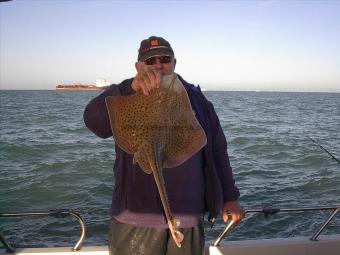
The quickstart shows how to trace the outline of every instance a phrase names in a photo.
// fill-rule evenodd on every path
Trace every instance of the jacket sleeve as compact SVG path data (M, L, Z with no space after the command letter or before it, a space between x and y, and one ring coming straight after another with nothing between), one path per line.
M109 96L116 96L133 94L134 90L132 89L131 84L133 79L129 79L124 81L118 85L112 85L102 93L98 96L92 99L86 107L83 116L86 127L98 136L102 138L107 138L113 135L112 134L109 117L106 106L105 98Z
M227 141L217 115L212 104L209 101L210 109L210 113L212 118L212 122L211 124L213 136L212 138L213 142L213 156L215 160L215 164L216 168L220 181L222 187L223 193L224 202L234 201L238 199L240 195L238 188L236 187L231 165L230 164L229 158L227 150Z

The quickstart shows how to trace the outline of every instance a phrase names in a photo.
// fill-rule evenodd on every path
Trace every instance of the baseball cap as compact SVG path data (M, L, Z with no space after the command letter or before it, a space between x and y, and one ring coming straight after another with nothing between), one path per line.
M149 38L142 41L138 52L138 61L144 61L151 57L162 55L164 55L174 57L174 53L169 42L164 39L165 38L154 36L149 37Z

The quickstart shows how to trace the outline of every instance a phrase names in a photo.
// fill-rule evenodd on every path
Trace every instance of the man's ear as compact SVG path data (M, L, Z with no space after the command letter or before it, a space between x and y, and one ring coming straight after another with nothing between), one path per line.
M139 62L137 62L136 61L135 66L137 73L140 73L142 71L142 67L143 63Z

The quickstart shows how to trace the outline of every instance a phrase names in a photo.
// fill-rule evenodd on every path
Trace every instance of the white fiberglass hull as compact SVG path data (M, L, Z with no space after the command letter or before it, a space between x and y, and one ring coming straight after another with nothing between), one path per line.
M311 241L309 237L280 238L274 239L251 240L243 241L231 241L227 242L219 247L212 246L208 248L210 253L205 253L212 255L259 255L340 255L340 235L323 235L319 237L318 241Z
M281 238L275 239L248 240L242 241L229 241L222 245L217 247L211 246L206 248L206 254L215 255L288 255L340 255L340 235L321 235L318 241L310 241L308 237ZM71 247L47 248L18 248L15 253L7 253L3 250L0 251L0 254L31 255L90 255L110 255L106 246L92 246L90 247L84 247L79 251L71 251Z

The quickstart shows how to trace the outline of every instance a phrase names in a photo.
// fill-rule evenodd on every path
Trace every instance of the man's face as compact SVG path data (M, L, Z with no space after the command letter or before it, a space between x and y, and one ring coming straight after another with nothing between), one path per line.
M135 66L137 70L138 73L144 72L151 69L155 69L159 70L162 75L173 74L175 69L176 63L176 59L172 57L168 56L156 56L150 58L143 62L139 61L140 62L136 62Z

